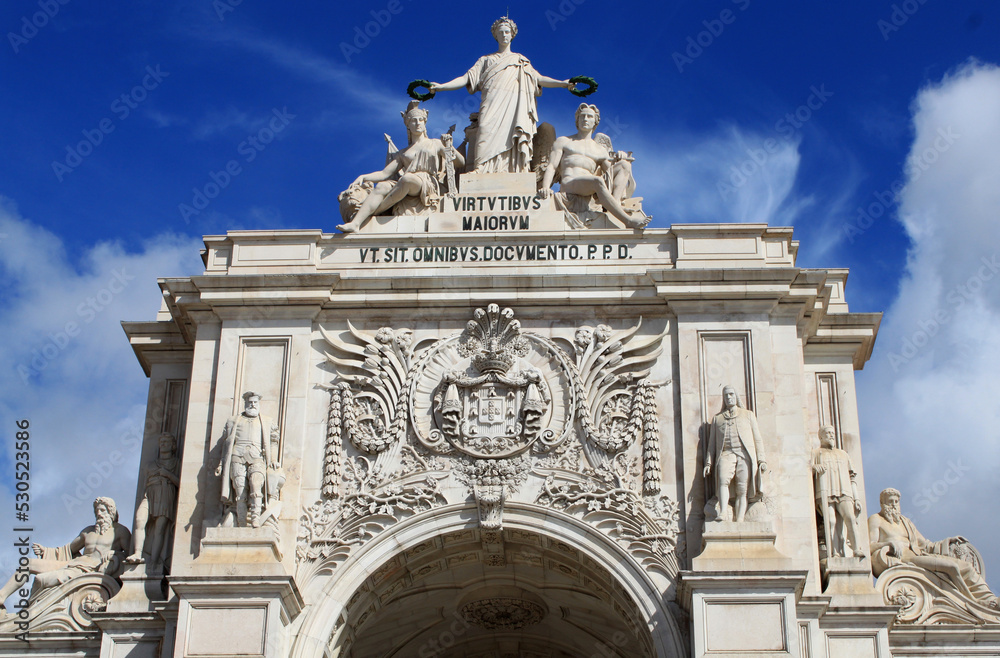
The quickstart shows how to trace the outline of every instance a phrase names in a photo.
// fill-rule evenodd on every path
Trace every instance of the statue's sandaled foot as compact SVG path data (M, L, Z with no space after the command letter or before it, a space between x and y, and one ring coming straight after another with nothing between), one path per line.
M339 230L344 233L351 233L356 232L358 228L356 224L352 223L345 223L347 224L342 224L335 227Z
M140 564L144 563L144 559L140 553L136 553L124 559L125 563L130 564Z

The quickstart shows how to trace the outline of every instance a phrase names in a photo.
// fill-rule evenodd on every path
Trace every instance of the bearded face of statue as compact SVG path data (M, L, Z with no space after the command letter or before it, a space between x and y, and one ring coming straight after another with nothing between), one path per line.
M245 400L244 415L253 418L259 416L259 411L260 397L252 396Z
M821 442L821 446L825 449L831 449L835 447L835 429L831 426L825 426L820 430L819 437Z
M95 524L100 534L103 534L112 528L114 519L109 509L103 505L98 505L95 510L96 522Z
M882 503L882 507L881 514L889 521L893 523L899 523L901 519L900 500L899 496L893 494L889 494Z

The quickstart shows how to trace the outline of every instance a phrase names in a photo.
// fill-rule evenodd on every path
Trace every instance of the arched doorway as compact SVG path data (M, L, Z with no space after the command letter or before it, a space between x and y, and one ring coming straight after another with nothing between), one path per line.
M292 656L302 658L440 657L452 658L533 656L538 658L635 656L678 657L687 655L676 622L668 610L661 589L615 541L575 518L549 509L513 503L504 510L503 549L484 549L474 507L454 505L440 508L409 518L371 540L334 570L303 584L309 605L295 625Z

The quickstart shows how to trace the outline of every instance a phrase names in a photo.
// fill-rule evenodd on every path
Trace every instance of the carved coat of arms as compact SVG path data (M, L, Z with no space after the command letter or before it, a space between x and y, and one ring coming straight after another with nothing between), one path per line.
M434 414L437 427L430 433L436 443L442 437L456 450L475 458L509 458L526 451L541 437L550 438L555 432L542 429L550 414L552 399L545 379L539 370L528 365L523 359L530 351L530 347L510 309L499 310L495 305L476 312L476 319L470 322L458 345L457 352L466 359L460 364L467 367L446 372L434 397Z

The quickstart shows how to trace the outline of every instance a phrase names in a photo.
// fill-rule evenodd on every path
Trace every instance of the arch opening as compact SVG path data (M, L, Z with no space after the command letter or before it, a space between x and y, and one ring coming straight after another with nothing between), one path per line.
M553 511L524 506L506 509L500 548L484 546L482 534L464 505L411 517L378 537L328 575L324 584L306 588L317 595L300 626L293 655L297 658L430 657L443 658L529 656L534 658L670 656L685 656L676 623L664 602L663 593L613 541L572 517L553 519Z

